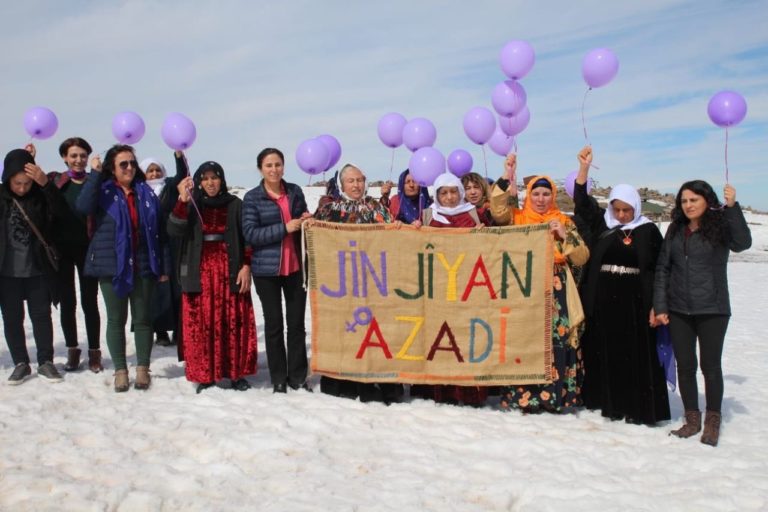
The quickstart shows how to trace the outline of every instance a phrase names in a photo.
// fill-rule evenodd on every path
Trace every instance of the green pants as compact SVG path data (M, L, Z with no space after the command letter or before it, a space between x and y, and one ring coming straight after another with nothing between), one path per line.
M151 299L155 283L153 278L134 276L134 286L132 291L127 297L121 298L114 291L111 278L99 279L99 284L106 307L107 312L106 341L115 370L127 369L126 354L126 327L129 302L134 333L137 361L137 366L149 366L153 340L153 333L151 317Z

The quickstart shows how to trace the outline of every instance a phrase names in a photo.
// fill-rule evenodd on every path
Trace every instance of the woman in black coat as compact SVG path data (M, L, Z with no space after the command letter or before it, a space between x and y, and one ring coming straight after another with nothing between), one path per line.
M574 185L575 214L585 222L590 233L590 259L581 280L582 301L587 319L582 342L585 376L582 392L586 408L601 409L603 416L616 420L652 425L670 418L669 402L664 372L658 358L656 347L655 319L652 309L653 287L656 262L662 243L662 236L657 226L642 214L640 196L631 185L615 185L611 191L606 209L600 208L596 200L588 195L586 189L587 176L592 157L591 148L586 147L579 154L580 169Z

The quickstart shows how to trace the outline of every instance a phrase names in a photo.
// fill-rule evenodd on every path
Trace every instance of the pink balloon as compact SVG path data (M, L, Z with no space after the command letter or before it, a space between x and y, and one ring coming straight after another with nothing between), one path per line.
M180 113L170 113L165 119L161 128L161 135L164 141L170 148L179 151L187 150L194 142L196 138L196 129L194 123L187 117Z
M570 173L566 176L564 186L567 194L572 198L574 197L575 180L578 174L578 169ZM588 177L586 184L586 188L588 195L591 191L593 186L593 181L591 177Z
M519 40L511 40L502 49L500 53L500 66L503 72L511 79L518 80L524 77L533 67L535 60L535 54L531 45L525 41Z
M470 139L477 144L485 144L492 136L496 126L496 122L494 117L490 110L480 106L471 108L465 115L463 121L463 127L466 134Z
M393 112L384 115L380 120L377 127L377 132L380 139L386 146L393 148L399 147L403 142L403 129L407 123L405 117L398 113Z
M447 166L451 173L460 178L471 171L473 166L473 160L471 155L466 151L462 149L458 149L451 152L447 160Z
M134 144L140 141L143 137L145 133L145 123L139 115L130 111L118 113L113 119L112 124L112 132L116 139L122 144Z
M301 143L296 151L296 160L300 168L306 173L312 175L320 174L329 168L330 155L325 144L319 140L315 139L309 139Z
M413 179L418 182L420 186L428 186L432 185L437 177L445 171L446 162L444 156L436 149L432 147L422 147L414 152L411 157L409 163L409 171Z
M527 95L521 84L514 80L506 80L496 85L491 95L492 105L498 114L504 116L513 116L520 112L525 107L527 99Z
M436 139L436 130L432 122L424 118L414 118L405 125L403 129L402 136L403 142L411 151L415 151L421 148L432 146Z
M492 136L488 141L488 145L495 154L502 156L507 156L510 152L514 144L514 136L509 136L498 127L497 127Z
M517 135L526 129L530 121L530 111L526 105L518 114L512 117L499 117L499 126L504 133L510 136L515 136Z
M341 155L341 148L340 144L336 138L331 135L325 134L317 137L317 141L318 140L325 145L329 155L329 162L327 168L324 170L327 170L334 166L339 160Z
M707 110L710 118L715 125L722 127L734 126L738 124L745 118L747 111L747 105L745 100L739 93L732 91L725 90L717 93L710 99Z
M616 56L611 50L603 48L599 48L591 51L583 58L582 65L582 74L585 81L591 88L597 88L607 84L616 76L619 68L619 62Z
M24 116L24 127L28 134L34 139L44 140L49 138L55 134L58 128L58 120L55 114L49 109L45 107L35 107L28 110Z

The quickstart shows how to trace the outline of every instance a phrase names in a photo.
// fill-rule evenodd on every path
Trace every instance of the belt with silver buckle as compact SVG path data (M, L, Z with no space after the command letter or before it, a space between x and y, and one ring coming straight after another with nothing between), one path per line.
M640 269L635 267L628 267L616 265L603 265L600 267L600 271L610 273L622 275L637 275L640 273Z
M225 240L224 235L225 234L204 234L203 237L203 241L206 242L220 242Z

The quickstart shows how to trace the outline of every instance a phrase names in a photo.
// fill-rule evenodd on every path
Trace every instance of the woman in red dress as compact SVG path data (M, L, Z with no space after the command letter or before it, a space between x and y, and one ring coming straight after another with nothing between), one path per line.
M179 199L169 219L168 226L169 235L180 238L180 247L177 270L182 291L181 318L181 333L179 345L179 360L186 360L186 376L189 381L198 383L197 393L229 378L232 388L243 391L251 387L244 377L256 373L257 352L255 319L250 290L250 260L252 249L245 244L241 225L241 200L228 192L223 169L217 162L209 161L202 164L192 177L185 178L178 186Z

